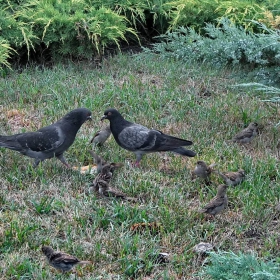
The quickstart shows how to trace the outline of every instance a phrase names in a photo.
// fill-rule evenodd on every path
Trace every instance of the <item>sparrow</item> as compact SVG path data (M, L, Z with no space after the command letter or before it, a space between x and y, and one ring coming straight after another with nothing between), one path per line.
M101 157L92 151L89 151L92 156L94 159L97 166L97 173L100 173L104 165L107 164L105 160Z
M239 143L244 144L250 143L255 137L258 133L257 134L258 128L258 124L254 122L253 122L249 124L249 126L237 134L232 138L232 141L235 142Z
M108 164L103 158L92 151L90 151L90 152L94 159L96 164L97 164L97 173L100 173L103 167ZM110 165L110 171L113 173L115 169L122 167L124 165L121 163L117 163L111 162Z
M200 208L199 212L206 213L213 216L214 217L227 207L228 203L228 199L226 194L227 186L228 185L222 184L224 185L219 185L218 188L217 195L207 204L201 209Z
M224 182L227 186L235 186L241 183L245 178L245 171L242 169L241 169L236 172L223 172L223 173L219 171L212 171L215 173L221 176Z
M166 151L170 151L184 156L194 157L196 154L195 152L188 150L182 147L194 144L190 141L171 136L164 133L158 130L148 128L139 124L133 123L128 121L124 119L120 113L115 109L111 108L106 110L101 120L108 119L110 122L110 128L115 139L118 145L127 150L132 151L136 155L136 159L135 166L140 166L140 162L144 154L149 153Z
M59 159L64 164L69 168L70 166L66 161L63 154L74 142L77 132L85 121L91 119L91 111L85 108L80 108L71 111L58 121L48 126L42 128L34 132L21 133L9 136L0 135L0 147L2 147L17 151L22 154L31 158L34 158L34 167L37 167L40 162L55 157Z
M97 145L102 146L107 139L108 139L111 134L110 126L106 126L106 127L96 132L92 139L91 139L90 143L94 144L93 145L93 146Z
M55 268L62 271L63 273L71 270L75 265L80 264L92 264L92 262L90 261L81 261L77 258L71 255L67 254L63 252L55 251L49 246L42 246L42 251L46 257L49 264Z
M130 201L136 201L136 199L127 196L127 195L113 187L109 184L112 177L112 173L115 167L111 164L108 164L104 165L100 173L99 173L90 187L90 191L92 191L96 193L99 197L112 197L119 198Z
M198 177L204 180L207 185L211 184L210 183L210 176L213 170L213 168L216 164L214 163L208 166L204 161L200 160L196 162L198 163L197 164L195 168L192 173L193 176L191 177Z

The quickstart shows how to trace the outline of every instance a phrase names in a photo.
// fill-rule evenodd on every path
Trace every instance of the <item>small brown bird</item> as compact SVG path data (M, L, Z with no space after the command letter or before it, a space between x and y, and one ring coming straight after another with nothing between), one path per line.
M107 183L103 181L99 186L99 192L100 196L107 197L113 197L118 198L129 201L135 202L138 200L135 198L129 197L124 193L119 190L118 190L115 188L114 188Z
M100 173L103 167L108 164L103 158L92 151L89 151L93 157L95 161L95 162L97 165L97 173ZM114 170L123 166L123 164L121 163L116 163L112 162L108 165L110 165L110 171L113 173Z
M257 132L258 128L258 124L254 122L253 122L249 124L249 126L234 136L232 139L233 142L237 142L242 144L246 144L251 142L255 137L258 133Z
M63 252L54 251L50 246L42 246L42 251L45 255L47 259L49 264L55 268L64 272L70 271L75 265L80 264L92 264L92 262L90 261L81 261L77 258L71 255L67 254Z
M218 188L217 194L209 203L204 206L204 208L200 209L199 212L206 213L213 216L214 217L227 207L228 203L228 199L226 194L227 186L228 185L222 184L224 185L219 185Z
M97 173L100 173L103 167L106 163L106 161L101 157L92 151L89 151L91 155L92 155L94 159L96 164L97 164Z
M219 171L212 171L219 175L223 178L224 182L227 186L235 186L241 183L245 178L245 171L242 169L241 169L236 172L223 172L223 173Z
M204 180L207 185L211 184L210 183L210 176L212 172L212 171L214 171L213 167L217 164L214 163L208 166L204 161L200 160L196 162L198 163L197 164L195 168L192 173L193 176L191 177L198 177Z
M92 139L91 139L90 143L94 144L93 145L93 146L97 145L102 146L106 140L110 137L111 133L111 131L110 126L106 126L106 127L96 132Z
M130 201L136 201L136 199L135 198L127 197L127 195L120 191L115 188L111 187L109 183L112 177L112 172L115 167L114 164L106 164L102 169L100 173L99 173L90 187L90 191L92 191L96 193L99 197L112 197L119 198Z

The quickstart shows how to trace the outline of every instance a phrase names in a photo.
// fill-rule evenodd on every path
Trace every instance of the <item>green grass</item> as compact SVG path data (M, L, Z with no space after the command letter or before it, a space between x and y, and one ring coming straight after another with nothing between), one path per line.
M189 65L185 63L160 60L156 55L151 57L119 55L113 58L104 59L100 69L88 63L72 63L41 69L34 67L24 69L19 73L13 72L0 80L0 134L10 134L34 130L55 121L69 111L77 107L87 107L93 111L93 121L82 126L73 145L65 154L71 166L81 166L94 162L88 151L92 148L89 142L94 132L104 125L100 120L105 109L115 106L128 119L173 135L194 141L193 149L198 153L196 158L186 158L169 153L146 155L142 161L140 169L131 168L129 163L135 160L135 156L117 145L112 137L103 146L95 151L109 161L126 163L114 173L112 184L130 196L141 198L137 204L110 199L103 200L87 194L87 190L94 177L66 169L57 159L46 160L36 170L32 168L32 160L8 149L0 148L0 171L1 177L0 200L0 266L2 270L1 279L70 279L68 275L62 275L47 264L40 250L42 244L47 244L86 260L92 260L95 265L75 268L75 274L81 279L189 279L202 268L192 247L200 242L212 242L216 248L226 251L256 251L259 257L279 259L279 213L275 210L280 194L277 149L279 129L274 126L279 122L278 105L261 102L257 92L250 88L231 87L237 83L244 82L236 78L237 73L227 69L219 71L210 69L203 65ZM212 186L205 186L198 181L191 181L190 173L199 158L209 163L216 162L220 170L236 170L241 167L247 172L246 180L239 186L228 189L229 209L214 220L206 220L197 210L214 196L220 179L213 175ZM247 148L226 141L251 121L258 121L262 127L260 134ZM134 223L157 222L163 226L157 233L148 231L134 233L129 229ZM164 265L154 264L150 256L164 251L171 255L171 262ZM210 96L203 96L206 90L210 92Z

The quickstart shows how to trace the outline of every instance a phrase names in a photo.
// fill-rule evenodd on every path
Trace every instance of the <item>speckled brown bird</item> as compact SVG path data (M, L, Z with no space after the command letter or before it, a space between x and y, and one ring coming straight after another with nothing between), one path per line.
M242 169L241 169L236 172L228 172L212 171L214 172L221 176L225 184L229 186L235 186L241 183L245 178L245 171Z
M46 257L49 264L55 268L63 272L66 272L71 270L75 265L82 264L92 264L92 262L90 261L81 261L77 258L74 256L67 254L63 252L55 251L49 246L42 246L42 251Z
M93 157L95 161L95 162L97 165L97 173L100 173L103 167L108 164L103 158L92 151L89 151ZM109 163L110 167L110 171L113 173L115 169L122 167L124 165L121 163L116 163L113 162Z
M237 134L232 138L232 141L235 142L239 143L244 144L250 143L255 137L258 133L257 134L258 128L258 124L254 122L253 122L249 124L249 126Z
M102 169L101 171L96 177L94 181L91 185L90 188L90 192L94 192L100 197L113 197L131 201L136 201L136 199L127 196L127 195L113 187L109 184L112 177L112 169L114 169L114 165L110 164L106 164Z
M89 151L92 156L93 157L95 162L97 166L97 173L100 173L104 165L107 164L105 160L103 158L92 151Z
M228 203L228 199L226 194L227 186L228 185L222 184L224 185L219 185L218 188L217 195L207 204L201 209L200 208L199 212L206 213L213 216L214 217L226 208L227 208Z
M213 168L216 164L214 163L208 166L205 161L200 160L196 162L198 163L197 164L195 168L192 173L192 179L194 179L196 177L200 178L205 181L205 182L208 186L211 182L210 179L210 176L213 170L214 170Z

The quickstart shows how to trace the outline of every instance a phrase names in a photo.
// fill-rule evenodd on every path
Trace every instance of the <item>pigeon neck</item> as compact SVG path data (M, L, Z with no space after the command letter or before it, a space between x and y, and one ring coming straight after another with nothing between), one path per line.
M111 119L110 124L111 131L114 132L115 130L119 130L118 131L127 126L131 124L132 123L126 120L120 115L121 116L118 116L113 119Z

